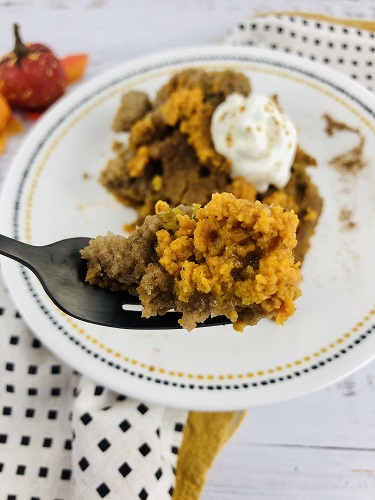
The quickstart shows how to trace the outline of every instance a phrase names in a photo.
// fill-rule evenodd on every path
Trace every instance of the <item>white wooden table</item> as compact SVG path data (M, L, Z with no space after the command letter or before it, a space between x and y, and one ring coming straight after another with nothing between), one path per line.
M218 458L209 474L202 498L206 500L274 499L365 500L375 499L375 362L346 379L322 391L294 401L250 410L243 424ZM12 43L11 26L13 22L21 23L24 40L47 42L61 57L70 53L89 52L91 59L86 78L97 75L107 68L125 60L168 48L215 43L233 26L255 11L298 9L316 11L338 16L345 14L365 18L375 18L375 0L316 0L309 2L282 0L269 1L250 0L0 0L0 54L10 50ZM5 177L12 159L24 137L12 139L5 155L0 156L0 186Z

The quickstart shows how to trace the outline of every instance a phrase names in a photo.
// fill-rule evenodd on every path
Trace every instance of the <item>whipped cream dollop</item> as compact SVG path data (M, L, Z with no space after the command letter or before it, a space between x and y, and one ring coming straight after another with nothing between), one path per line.
M265 192L271 184L279 188L283 188L289 180L297 146L297 132L294 126L287 116L281 112L274 100L262 95L251 95L247 97L236 93L228 95L225 101L216 108L211 121L211 134L216 151L229 160L232 166L231 177L242 176L260 192Z

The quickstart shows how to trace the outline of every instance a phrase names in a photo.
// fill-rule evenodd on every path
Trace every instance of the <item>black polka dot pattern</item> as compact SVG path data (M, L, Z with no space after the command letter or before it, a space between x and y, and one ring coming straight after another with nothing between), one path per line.
M75 432L73 451L73 461L76 465L75 473L78 489L80 484L84 485L81 495L90 493L94 498L123 498L124 484L132 484L132 491L139 492L133 498L169 498L174 486L178 453L184 427L186 414L182 411L183 419L174 418L173 423L165 413L165 409L140 402L114 393L85 379L79 388L75 402L75 408L86 408L83 412L73 411L73 425ZM89 409L81 402L89 399L92 403ZM168 446L162 446L167 432L168 437ZM87 484L92 486L92 492L87 491ZM177 416L177 410L167 410ZM167 428L163 420L163 415L168 423ZM98 474L99 463L103 464ZM147 429L146 435L143 429Z
M93 383L54 358L29 331L5 294L0 283L0 324L3 348L0 352L1 359L0 372L0 498L19 500L25 498L37 500L44 498L62 499L75 498L105 499L128 498L169 498L174 486L178 453L187 412L156 407L112 392L100 385Z
M370 90L375 90L373 81L375 76L368 68L372 66L372 56L375 51L375 36L373 32L312 19L305 19L300 16L291 16L285 15L260 17L247 23L241 23L226 37L225 42L232 45L253 46L259 46L299 56L328 66L346 74L355 80L359 81Z
M45 492L43 498L61 498L62 482L67 498L73 498L72 465L72 451L64 449L64 441L71 438L72 429L68 417L72 399L70 392L70 386L78 380L78 376L72 374L72 370L59 362L33 337L5 293L0 282L0 325L4 347L1 352L0 382L1 386L0 427L0 456L2 457L0 471L1 498L28 498L41 499L41 491ZM52 369L56 372L56 379L50 376Z

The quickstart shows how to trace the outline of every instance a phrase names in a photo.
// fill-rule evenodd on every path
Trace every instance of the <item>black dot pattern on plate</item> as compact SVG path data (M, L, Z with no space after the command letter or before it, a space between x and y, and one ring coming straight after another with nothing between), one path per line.
M366 68L372 60L372 55L375 51L375 34L366 30L359 30L353 27L342 26L325 21L310 19L305 19L301 16L292 16L286 15L274 16L270 16L257 18L248 23L241 23L226 37L226 42L233 45L252 46L258 46L296 55L324 64L345 73L352 78L359 81L370 90L375 89L372 81L374 77L368 78ZM355 71L351 71L350 67L354 59L355 63Z
M36 305L56 330L88 355L94 358L117 371L121 371L126 374L155 384L176 387L180 389L200 391L232 391L247 390L274 384L286 382L313 372L340 358L350 350L364 341L375 329L375 325L359 335L353 342L325 359L299 370L294 371L286 375L261 379L255 381L220 384L185 383L157 377L123 366L108 358L102 353L88 347L63 326L59 322L34 287L30 272L20 265L21 275ZM59 120L55 122L45 134L35 148L25 168L24 173L19 185L13 215L13 234L16 239L20 239L21 201L26 182L38 155L57 128L74 114L79 109L85 106L90 100L103 94L120 83L153 70L171 67L185 66L190 63L203 63L207 60L221 62L228 61L228 56L222 55L199 55L184 57L152 64L131 71L127 71L103 85L95 89L88 95L71 106ZM313 68L302 67L270 57L266 59L249 54L229 56L230 61L258 64L262 66L277 68L296 73L330 88L352 101L374 120L375 118L375 110L370 108L358 97L352 94L335 82L315 72ZM274 26L269 25L267 29L267 38L270 31L275 31ZM296 26L297 18L293 21L287 19ZM308 20L303 25L310 25ZM275 49L281 48L276 44ZM327 27L328 32L332 31Z

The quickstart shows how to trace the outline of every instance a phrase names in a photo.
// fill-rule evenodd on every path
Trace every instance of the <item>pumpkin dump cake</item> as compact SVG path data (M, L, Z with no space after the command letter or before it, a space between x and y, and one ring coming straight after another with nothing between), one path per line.
M114 144L114 156L101 173L100 182L124 204L137 210L138 218L128 229L136 230L128 238L110 233L95 239L82 252L82 257L88 261L87 281L93 284L138 295L143 306L143 316L162 315L172 308L182 313L181 326L190 330L210 316L226 315L239 331L265 317L273 318L278 323L283 323L295 310L294 301L300 294L299 285L301 277L299 267L305 256L322 208L322 200L306 169L317 164L298 144L296 128L280 108L277 96L267 97L252 93L249 81L245 75L230 70L219 72L193 68L176 73L158 92L152 102L144 92L134 91L124 94L113 124L115 132L127 133L126 141Z
M245 326L254 324L264 317L274 318L280 325L295 312L294 300L300 295L299 285L301 278L299 265L294 259L298 218L294 212L286 210L277 205L268 206L258 201L253 202L237 198L231 193L214 194L207 205L179 206L173 208L163 201L156 202L155 215L146 216L144 223L127 238L109 233L93 240L81 253L88 265L87 278L89 283L109 288L115 291L124 290L139 296L143 309L143 316L163 315L172 308L182 313L181 326L190 330L210 316L224 315L232 321L236 330L242 331Z
M152 102L146 94L136 91L125 94L113 123L114 131L129 133L126 140L115 144L113 157L101 173L100 182L123 203L137 210L138 218L132 229L141 224L146 216L154 213L155 203L159 200L165 201L171 206L199 204L204 205L209 201L213 193L228 192L252 202L256 200L294 210L298 217L296 260L302 262L307 250L322 208L322 200L307 171L307 166L314 166L316 162L297 143L297 134L292 124L283 114L276 97L268 98L253 94L247 76L233 71L213 72L195 68L181 71L172 77L158 92Z

